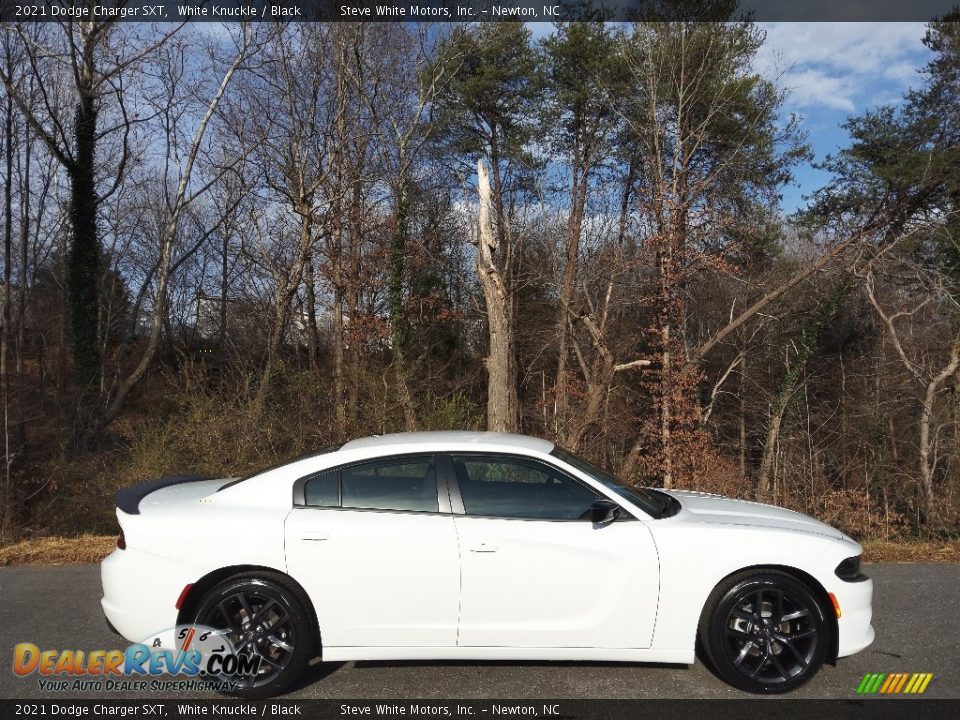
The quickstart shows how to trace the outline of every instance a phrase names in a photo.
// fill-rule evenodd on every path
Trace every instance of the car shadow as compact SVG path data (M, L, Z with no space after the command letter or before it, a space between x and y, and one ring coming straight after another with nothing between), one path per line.
M547 661L503 660L497 661L471 660L368 660L349 662L353 667L359 670L386 668L448 667L561 667L646 668L671 670L686 669L691 666L684 664L650 662L644 663L632 662L582 661ZM282 696L299 692L321 681L343 668L348 662L317 662L309 667Z
M286 695L300 691L322 680L342 668L347 663L343 662L319 662L307 667L306 671L302 674L284 694Z
M695 643L695 653L697 661L701 663L714 677L722 682L726 683L723 677L718 671L714 662L705 648L698 633Z

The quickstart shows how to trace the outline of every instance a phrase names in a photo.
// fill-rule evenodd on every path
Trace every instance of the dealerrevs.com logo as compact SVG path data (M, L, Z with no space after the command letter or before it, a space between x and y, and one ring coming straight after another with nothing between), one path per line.
M251 654L237 654L226 636L220 631L197 625L172 628L121 650L74 650L42 649L34 643L26 642L15 644L13 656L13 672L20 677L37 676L40 689L48 691L87 691L206 690L230 691L245 680L255 677L259 670L261 657ZM158 680L158 676L176 676L188 678L179 680Z

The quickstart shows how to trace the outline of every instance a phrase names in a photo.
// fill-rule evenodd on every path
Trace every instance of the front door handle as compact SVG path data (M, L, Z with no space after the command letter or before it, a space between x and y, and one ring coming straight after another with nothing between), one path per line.
M299 539L302 541L312 542L319 541L324 541L329 539L329 533L325 532L312 533L314 534L308 536L304 536Z
M497 545L486 542L477 542L469 547L470 552L485 553L497 552L498 548Z

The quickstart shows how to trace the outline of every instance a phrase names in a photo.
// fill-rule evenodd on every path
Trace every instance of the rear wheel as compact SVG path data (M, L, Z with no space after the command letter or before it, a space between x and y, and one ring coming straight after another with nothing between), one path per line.
M819 670L825 660L830 642L830 624L826 621L821 603L809 588L792 576L776 571L737 574L718 587L712 596L702 622L700 640L717 674L728 683L747 692L762 694L776 694L790 691L809 681Z
M256 674L238 677L225 676L221 679L237 684L230 694L248 698L269 697L284 692L303 674L314 645L313 623L299 592L284 576L272 573L237 575L222 582L203 597L195 614L194 623L221 631L230 641L236 654L260 660Z

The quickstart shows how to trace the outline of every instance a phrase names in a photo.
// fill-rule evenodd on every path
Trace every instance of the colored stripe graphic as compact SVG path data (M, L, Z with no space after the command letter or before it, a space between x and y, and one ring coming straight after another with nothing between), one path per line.
M867 673L863 677L855 691L859 694L923 694L933 677L933 673Z

